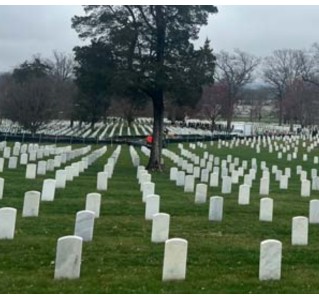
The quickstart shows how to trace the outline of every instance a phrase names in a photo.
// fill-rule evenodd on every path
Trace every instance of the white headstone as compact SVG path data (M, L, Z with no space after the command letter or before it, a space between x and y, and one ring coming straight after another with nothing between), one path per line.
M314 224L319 224L319 201L318 199L314 199L310 201L309 210L309 223Z
M150 195L146 197L145 208L145 219L147 220L151 220L153 219L153 215L159 213L160 207L160 196L158 195Z
M14 237L15 230L16 218L17 210L14 208L8 207L4 207L0 209L0 239L13 239Z
M231 192L232 186L232 182L231 177L227 176L223 176L222 179L222 194L230 194Z
M22 153L20 157L20 165L26 165L28 162L28 154L26 153Z
M86 201L85 210L93 211L95 216L95 218L99 218L100 214L101 198L101 194L99 193L88 193L86 196Z
M283 173L282 170L277 170L275 175L275 179L276 181L280 181L282 174Z
M177 175L178 169L176 167L172 167L171 169L170 167L170 180L172 180L176 181L177 177Z
M56 180L54 179L45 179L43 182L41 197L41 200L44 201L53 201L55 196L55 190Z
M40 199L41 195L40 192L36 191L26 191L24 195L24 199L22 216L25 217L37 217L39 213Z
M141 171L145 171L145 166L139 165L137 168L137 174L136 178L139 179ZM175 169L173 168L170 169ZM176 169L177 171L177 168L175 168Z
M296 174L299 175L300 175L302 170L302 166L298 165L297 167L296 165Z
M188 243L186 240L178 238L175 238L166 240L165 245L164 255L163 270L162 281L178 280L184 280L186 277L186 271L187 253Z
M165 242L169 237L169 231L170 215L165 213L158 213L153 215L151 241L155 243Z
M311 169L311 178L317 177L317 169Z
M260 250L259 273L259 280L263 281L264 280L279 280L281 277L281 270L282 248L282 242L275 240L268 239L270 240L265 240L261 242L260 246Z
M269 198L264 198L260 199L260 207L259 216L259 220L262 221L272 222L273 216L273 199Z
M239 175L237 170L233 170L232 173L231 180L232 178L232 183L237 184L239 183Z
M29 161L36 161L37 157L37 151L33 150L29 152Z
M66 181L73 181L74 175L73 167L71 166L67 166L65 167L66 175Z
M223 215L223 197L217 196L213 196L215 197L210 197L209 214L209 220L212 221L222 221Z
M311 186L310 185L310 181L308 180L302 180L301 183L301 197L309 197L310 195L310 190Z
M45 175L46 173L46 168L47 162L45 161L38 161L37 168L37 174L40 175Z
M193 174L195 178L200 178L200 167L196 166L194 166L193 170Z
M78 177L79 175L79 163L77 162L72 163L71 165L73 168L73 177Z
M3 172L4 164L4 159L2 156L0 159L0 172Z
M5 181L4 178L0 178L0 199L2 199L3 198L4 184Z
M144 182L142 185L142 201L145 202L146 202L146 197L150 195L153 195L155 192L155 183L151 182Z
M219 183L219 178L218 173L211 173L210 178L210 187L218 187Z
M311 189L314 190L319 190L319 177L313 177L312 180Z
M141 173L139 181L140 185L140 191L142 192L143 183L147 182L151 182L151 173L150 175L147 171L145 172L141 171L143 172Z
M55 166L54 165L54 159L48 159L47 162L46 167L46 171L54 171Z
M252 176L250 174L246 174L245 176L244 174L244 184L249 185L251 188L252 184Z
M92 241L93 237L94 225L95 213L92 211L88 210L85 210L77 212L76 217L75 227L74 231L74 235L77 236L81 237L84 241Z
M56 170L55 176L56 184L56 188L65 188L66 186L66 172L67 171L59 169L61 170Z
M76 279L80 277L80 273L82 250L82 244L83 238L76 236L65 236L58 239L57 246L55 265L55 269L54 278L57 279Z
M13 156L9 158L8 167L8 169L16 169L17 167L18 158L15 156Z
M292 235L291 237L292 245L307 245L308 243L308 219L307 217L299 216L298 217L294 217L292 220Z
M281 175L280 178L280 189L288 189L288 176L286 175Z
M195 179L193 175L186 175L185 179L184 192L194 192L195 183Z
M26 173L25 178L30 179L35 179L36 177L36 175L37 165L33 163L34 164L27 164L26 169Z
M207 198L207 185L202 183L198 183L200 184L196 184L195 199L195 203L205 203Z
M255 169L251 169L250 168L249 173L254 181L256 178L256 170Z
M284 174L289 178L291 177L291 170L288 166L287 168L286 166Z
M183 171L178 171L177 176L176 185L179 186L184 186L185 182L185 172Z
M209 170L207 169L202 169L201 172L201 177L200 181L206 183L208 183L209 177Z
M3 151L3 158L9 158L11 154L11 148L9 147L5 147Z
M307 171L301 171L300 174L300 178L301 182L302 180L306 180L307 178Z
M240 184L239 189L238 204L243 205L248 205L250 202L250 186L245 184L241 185Z
M58 155L54 157L54 167L59 168L61 167L61 157L62 156ZM39 156L38 158L40 158Z
M269 178L265 177L261 178L260 182L260 186L259 193L261 195L268 195L269 193Z
M108 186L108 173L106 172L98 172L97 179L97 190L104 191L106 191Z

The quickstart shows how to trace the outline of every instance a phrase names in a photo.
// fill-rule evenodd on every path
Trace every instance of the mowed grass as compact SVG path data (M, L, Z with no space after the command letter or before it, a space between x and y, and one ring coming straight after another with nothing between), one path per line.
M114 170L113 176L108 183L108 190L102 193L101 217L95 221L93 241L83 243L81 273L80 280L54 280L54 266L57 238L73 234L76 212L85 208L85 197L87 193L96 192L96 177L116 147L109 145L106 154L95 162L91 167L72 182L68 182L65 190L57 190L54 202L41 202L39 217L33 218L22 218L23 196L27 190L41 190L43 178L54 178L54 172L48 172L46 176L40 176L35 180L25 179L25 167L21 166L15 170L8 170L6 161L5 171L0 175L5 179L4 197L0 202L0 207L14 207L18 209L15 236L14 240L0 240L0 293L203 293L318 293L319 265L318 253L319 247L319 225L310 224L309 229L309 246L291 246L291 221L294 216L308 216L309 200L319 198L319 191L312 191L311 197L300 198L300 179L296 175L296 167L299 163L308 173L308 179L313 166L313 156L319 154L317 149L308 154L309 158L307 162L300 161L303 150L300 146L298 160L287 162L285 154L283 160L278 160L275 153L263 152L257 155L254 150L244 146L231 149L218 149L215 142L214 146L208 145L206 150L198 147L192 151L203 157L204 150L225 160L228 154L250 161L253 156L257 158L259 169L251 191L251 204L243 206L238 205L238 194L239 184L233 185L232 193L224 196L224 216L222 222L208 222L208 202L199 206L194 203L194 193L186 193L169 180L169 169L174 165L165 157L165 172L152 174L152 181L156 183L155 192L161 196L160 211L171 214L170 231L170 238L177 237L186 239L188 243L187 272L185 281L175 282L162 282L162 272L164 245L151 243L151 222L144 219L144 206L136 177L136 168L132 165L128 147L124 145ZM279 184L271 174L271 185L269 197L274 198L274 215L273 222L259 222L259 193L260 163L263 159L269 168L276 163L280 169L292 167L292 177L289 181L289 190L279 190ZM279 239L283 244L282 279L278 281L261 282L258 278L260 242L266 239ZM221 195L220 187L208 189L208 196ZM148 158L136 148L141 158L141 164L146 165ZM169 149L180 155L177 145L170 145ZM188 150L188 144L184 144Z

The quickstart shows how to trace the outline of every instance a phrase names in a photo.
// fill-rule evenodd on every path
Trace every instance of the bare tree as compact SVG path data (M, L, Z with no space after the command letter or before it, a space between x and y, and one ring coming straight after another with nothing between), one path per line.
M283 100L284 114L284 119L292 128L293 123L298 123L303 126L312 125L315 123L318 105L317 97L318 91L317 87L308 82L306 82L301 79L297 79L289 86L286 92L285 97Z
M304 55L304 59L300 62L302 64L303 70L303 75L302 73L303 80L317 87L319 87L319 44L315 43L316 44L313 44L310 50Z
M74 82L73 77L74 67L75 65L74 60L71 54L68 54L54 50L52 59L47 59L46 63L50 68L50 74L55 87L55 100L57 104L58 110L58 118L70 119L71 123L71 127L73 124L73 119L76 118L75 104L75 100L77 93L77 88Z
M134 120L137 116L141 115L142 109L145 107L146 103L143 98L141 101L136 101L135 99L129 98L113 98L111 104L111 105L108 111L113 116L117 116L127 121L128 126L131 126Z
M203 89L202 97L201 98L197 105L197 109L201 115L207 118L211 121L211 129L214 130L215 128L217 118L221 115L223 110L223 106L226 102L227 96L227 86L221 82L218 82L213 85L205 86Z
M233 54L231 54L225 51L220 52L217 56L217 76L219 80L224 83L227 88L227 95L225 103L223 112L227 122L227 129L230 130L232 120L234 112L234 108L240 97L241 92L243 87L247 84L252 82L253 78L253 73L260 61L260 60L252 55L236 49Z
M49 78L33 78L28 80L28 82L21 84L14 81L13 78L9 78L6 83L2 86L1 93L1 100L0 104L3 115L14 122L18 122L22 126L33 134L44 124L48 122L53 116L56 108L53 97L53 86Z
M50 73L50 67L43 62L40 58L35 58L31 63L27 61L23 63L17 68L14 69L12 74L7 75L4 81L1 85L0 96L0 105L3 116L15 122L17 122L26 129L34 133L45 123L49 122L53 117L56 111L56 104L54 94L54 85Z
M261 121L265 114L264 107L265 109L266 104L270 97L270 92L268 87L262 86L256 86L258 87L250 88L246 88L243 90L241 102L247 105L249 105L250 109L249 115L250 121Z
M51 67L51 73L53 77L61 81L66 81L72 78L74 69L74 60L72 56L73 55L62 53L64 52L59 52L55 49L53 52L53 59L49 59L45 62Z
M272 55L265 58L264 63L263 70L263 74L265 79L271 86L275 96L278 102L279 114L278 112L279 120L279 125L281 125L283 121L284 110L283 101L285 98L288 89L296 80L301 79L305 71L305 66L306 56L304 52L300 50L284 49L280 50L275 50Z

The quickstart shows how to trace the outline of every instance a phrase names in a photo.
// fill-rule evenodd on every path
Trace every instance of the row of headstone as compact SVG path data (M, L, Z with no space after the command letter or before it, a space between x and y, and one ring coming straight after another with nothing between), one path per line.
M275 164L272 168L272 173L276 175L276 180L279 181L279 189L288 189L288 183L291 176L291 168L285 168L285 173L278 169L278 168ZM187 165L187 171L194 169L199 175L199 167L189 166L188 162L176 156L174 157L169 154L169 156L174 160L179 162L185 169ZM312 168L311 172L312 180L311 190L319 190L319 180L317 177L317 170ZM260 183L260 195L269 195L269 186L270 182L266 179L262 179ZM310 186L309 182L304 182L301 187L301 196L310 196ZM238 173L233 169L232 179L232 183L238 183L238 177L243 175L241 167ZM210 186L218 186L218 179L217 174L211 174L210 181ZM305 171L302 171L302 166L297 166L297 174L301 174L300 175L301 180L306 179L307 176ZM263 171L263 177L269 177L268 169L265 162L261 162L261 169L265 171ZM223 193L227 193L231 192L231 190L228 183L229 179L224 180L224 185ZM207 181L208 173L205 168L202 172L201 181ZM249 179L248 174L246 174L244 179L244 183L251 185L253 181ZM227 164L232 161L231 155L227 155ZM212 158L207 151L204 154L204 158ZM243 169L247 169L247 164L243 162ZM252 167L257 163L252 159ZM226 173L222 172L221 176L228 173L226 169ZM182 145L179 145L183 151ZM194 176L198 178L195 173ZM230 163L230 167L233 167ZM225 160L221 162L226 162ZM238 164L238 161L235 162Z
M185 280L186 274L187 248L188 244L186 240L178 238L169 239L170 214L160 213L160 196L155 194L155 183L151 182L151 176L144 166L139 165L137 168L137 172L136 176L140 185L140 189L142 192L142 201L145 202L145 220L152 220L152 228L151 241L155 243L160 243L165 242L164 256L162 278L163 281L178 280Z
M112 177L115 164L117 163L118 158L121 151L121 146L118 146L114 151L111 156L108 160L107 164L105 164L102 172L98 172L97 177L97 190L100 191L107 191L108 185L108 179Z

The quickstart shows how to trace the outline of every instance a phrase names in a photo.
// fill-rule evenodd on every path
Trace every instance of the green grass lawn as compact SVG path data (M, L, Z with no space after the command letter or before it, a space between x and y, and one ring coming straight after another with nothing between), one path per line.
M160 211L171 215L170 228L170 238L177 237L188 240L188 251L186 280L178 282L162 282L162 272L164 245L151 243L151 221L144 220L144 205L136 176L136 169L132 164L127 145L123 146L112 177L108 183L108 190L102 193L102 201L100 218L95 220L93 241L83 243L81 273L80 280L54 280L54 265L57 239L63 236L73 234L76 211L85 209L85 198L87 193L96 192L96 182L97 172L101 171L116 146L109 146L105 155L97 160L88 170L67 184L66 190L57 190L54 202L41 202L39 217L22 218L23 196L27 190L41 190L43 178L54 178L54 172L49 172L44 176L38 176L36 180L25 179L25 165L15 170L7 170L7 161L4 171L1 175L5 180L4 196L0 203L0 207L13 207L18 209L15 236L14 240L0 240L0 293L318 293L319 263L318 255L319 247L319 225L309 225L309 246L291 246L291 221L294 216L308 216L309 199L319 199L319 191L312 191L311 197L300 198L300 182L296 174L296 167L299 163L308 173L309 179L314 155L319 155L318 149L308 153L309 159L304 163L300 158L304 150L300 147L297 160L287 163L285 154L283 160L278 160L275 153L264 152L257 154L250 147L242 146L225 151L225 147L218 149L216 142L213 147L208 144L207 150L198 147L194 150L189 149L187 143L183 146L203 157L204 150L225 160L228 154L250 161L252 157L256 157L259 169L251 191L250 205L241 206L237 203L239 184L233 185L232 194L224 195L224 214L222 222L208 222L208 202L201 205L194 204L194 193L186 193L169 180L169 170L174 164L165 157L165 172L152 174L152 181L156 183L155 192L161 196ZM280 169L292 167L292 177L289 181L289 190L280 190L271 173L270 197L274 199L274 213L273 222L259 222L259 193L260 163L263 159L269 168L276 163ZM282 277L280 281L261 282L258 278L260 242L266 239L279 239L283 244ZM208 188L208 196L222 195L219 188ZM136 148L141 158L141 162L144 166L148 159L140 150ZM169 149L180 155L177 145L170 145Z

